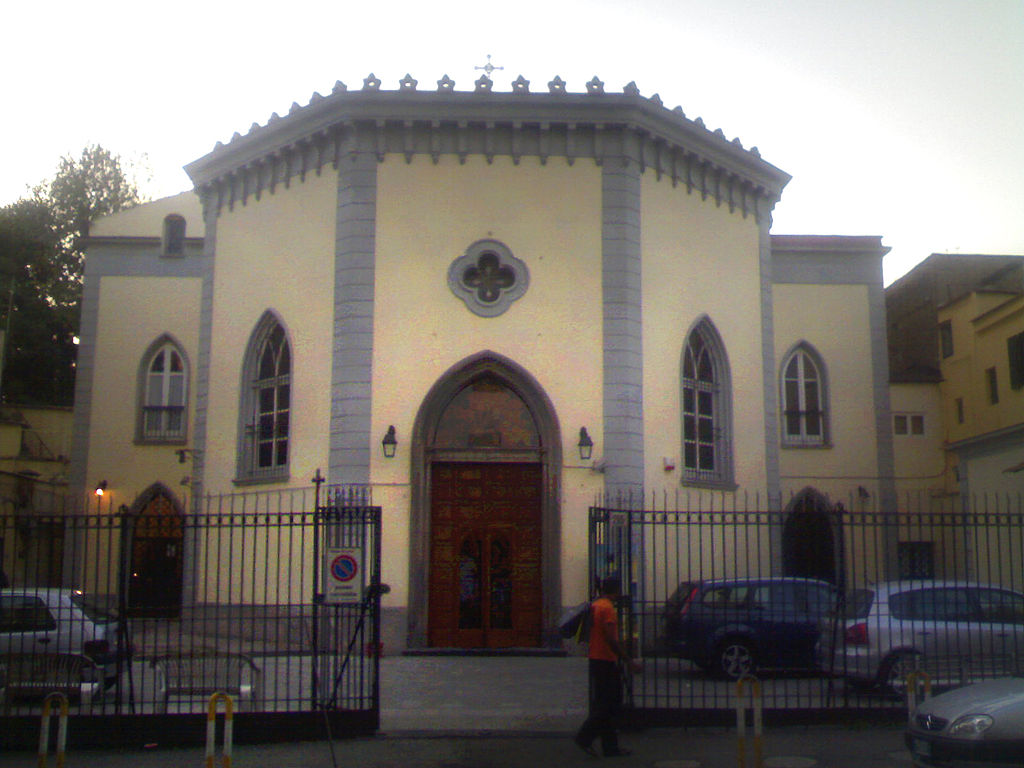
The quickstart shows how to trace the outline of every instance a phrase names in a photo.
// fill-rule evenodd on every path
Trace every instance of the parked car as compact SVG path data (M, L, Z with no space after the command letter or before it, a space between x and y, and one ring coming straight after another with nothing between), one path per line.
M916 669L927 673L933 685L961 685L982 678L1016 673L1024 664L1024 594L997 586L961 581L892 581L852 591L822 632L818 658L823 668L852 681L876 684L890 690L903 691L908 673Z
M979 768L986 766L1001 768L1024 765L1024 678L1013 677L989 680L946 692L924 701L913 713L906 734L906 742L916 768Z
M773 578L747 578L689 581L681 584L667 602L664 615L666 647L669 651L712 672L733 679L761 668L807 669L815 667L815 648L820 630L820 622L832 609L835 599L835 587L823 581L801 578L777 577Z
M11 654L56 653L77 653L90 657L102 670L106 688L114 684L117 676L117 623L115 619L98 611L80 592L66 589L27 587L0 588L0 665L5 656Z

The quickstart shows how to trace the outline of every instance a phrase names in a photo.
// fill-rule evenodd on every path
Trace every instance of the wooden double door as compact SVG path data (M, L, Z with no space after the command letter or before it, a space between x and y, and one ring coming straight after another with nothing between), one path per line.
M173 618L180 615L182 598L183 552L184 522L169 498L157 495L149 501L135 520L132 527L130 570L127 594L127 606L130 617Z
M542 597L541 580L541 519L543 483L540 463L489 463L437 462L431 468L431 528L428 629L429 644L434 647L479 648L530 647L541 644Z

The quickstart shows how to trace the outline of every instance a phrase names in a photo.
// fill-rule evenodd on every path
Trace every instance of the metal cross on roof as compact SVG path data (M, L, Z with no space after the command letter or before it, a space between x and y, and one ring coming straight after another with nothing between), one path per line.
M505 68L502 66L494 66L491 62L491 56L489 53L487 56L487 63L482 66L475 66L474 69L478 70L482 70L486 72L487 77L490 77L494 70L502 70Z

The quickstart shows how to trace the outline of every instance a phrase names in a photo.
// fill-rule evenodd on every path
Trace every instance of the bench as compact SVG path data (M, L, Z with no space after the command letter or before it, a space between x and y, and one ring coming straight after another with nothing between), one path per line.
M94 697L102 693L102 677L99 669L92 659L81 654L63 653L12 653L0 656L0 686L3 690L4 712L9 713L11 701L17 697L43 697L52 692L62 693L70 699L77 698L82 706L88 706Z
M170 698L209 697L218 692L226 693L236 700L239 710L251 707L256 698L261 671L252 659L245 654L215 651L192 651L154 657L151 662L156 672L156 690L157 702L166 713Z

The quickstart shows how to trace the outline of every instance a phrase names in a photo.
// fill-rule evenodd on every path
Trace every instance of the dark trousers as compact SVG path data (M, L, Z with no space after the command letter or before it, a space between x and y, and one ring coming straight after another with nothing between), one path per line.
M579 743L589 746L597 736L601 741L602 752L607 755L618 751L618 740L615 724L622 701L622 684L621 677L617 664L609 661L589 659L590 701L589 716L580 729L576 738Z

